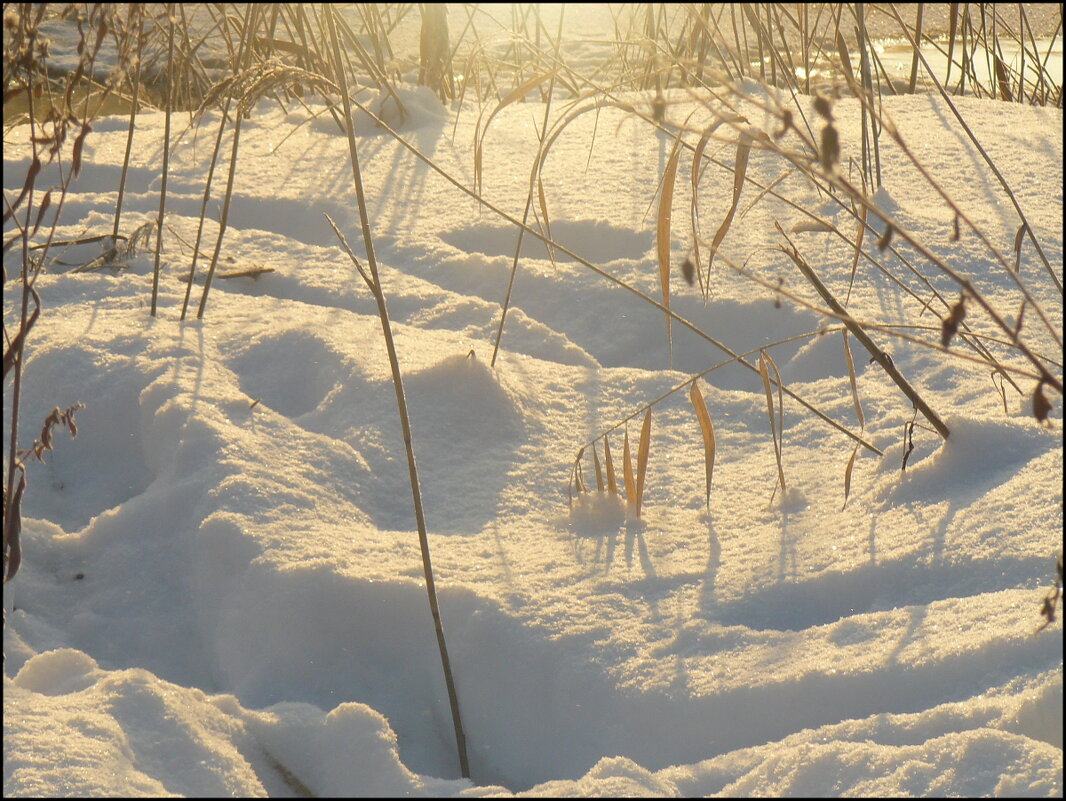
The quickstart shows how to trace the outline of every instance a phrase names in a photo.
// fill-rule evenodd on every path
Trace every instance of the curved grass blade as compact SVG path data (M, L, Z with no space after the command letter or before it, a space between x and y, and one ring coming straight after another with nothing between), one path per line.
M636 484L636 499L635 510L639 519L645 482L650 444L651 418L652 414L650 405L643 421L638 450Z
M597 488L601 494L604 490L604 482L598 452L598 450L594 445L593 450L594 462L596 474Z
M549 70L549 71L535 75L508 93L491 112L483 128L479 127L475 133L476 137L474 159L475 185L480 192L482 184L483 145L489 126L496 115L508 105L520 99L556 74L557 70Z
M679 134L675 141L664 172L662 188L660 194L660 202L657 217L657 249L660 279L660 284L664 307L669 313L670 305L669 276L670 272L671 228L673 193L680 151L681 138ZM666 313L666 324L669 349L672 357L671 316Z
M858 445L856 445L848 462L846 467L844 479L844 503L841 510L842 512L846 507L850 491L852 473L855 461L858 451Z
M771 386L767 364L772 364L779 391L779 414L780 410L780 376L775 364L765 351L761 351L758 364L764 387L770 424L778 470L779 485L782 490L783 498L786 491L786 486L782 463L781 444L778 433L778 427L775 420ZM773 498L772 493L771 502Z
M630 449L628 437L628 429L624 434L623 457L623 466L624 480L627 498L627 505L632 508L636 503L636 487L634 479Z
M859 224L855 242L855 247L852 262L847 295L845 301L845 307L849 301L854 282L858 262L861 251L862 244L867 223L867 208L864 204L859 213Z
M604 435L605 462L605 467L607 478L608 491L613 495L618 495L617 483L610 449L608 436Z
M743 130L738 141L734 170L734 185L731 205L709 248L708 259L708 271L713 264L714 257L732 222L740 199L746 173L750 149L753 139L749 132Z
M696 272L699 277L700 286L705 298L709 292L710 274L705 285L702 273L702 266L699 247L700 239L698 217L698 188L700 179L702 175L703 153L711 137L720 125L726 122L734 123L747 122L747 118L730 116L720 118L711 123L704 131L693 152L691 171L691 222L694 244L694 253Z
M693 381L690 393L690 400L694 408L701 430L705 453L706 503L709 508L709 498L711 490L716 448L716 440L712 421L705 401L696 381Z
M864 414L861 407L857 391L857 385L853 359L850 348L847 330L842 331L845 354L849 377L850 387L858 421L860 425L860 430L864 429Z

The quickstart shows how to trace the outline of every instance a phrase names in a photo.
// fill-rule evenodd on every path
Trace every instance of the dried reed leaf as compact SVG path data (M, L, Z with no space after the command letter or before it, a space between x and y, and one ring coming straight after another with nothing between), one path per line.
M31 235L32 236L36 234L43 220L45 213L51 204L52 190L48 190L44 195L40 203L35 219Z
M593 443L593 450L594 462L596 474L597 488L601 494L604 490L604 484L602 472L598 454L598 450Z
M732 203L710 246L708 257L708 271L712 265L715 255L730 226L736 211L740 198L746 173L750 148L753 139L749 131L743 131L738 142L734 170L734 181Z
M690 393L690 400L693 406L700 425L705 453L706 503L709 507L709 497L711 490L716 448L716 442L713 424L705 401L696 381L693 381Z
M845 329L842 334L851 391L858 421L860 425L860 430L864 430L864 416L857 392L857 385L853 359L848 339L848 333Z
M1004 63L997 53L993 53L995 71L1001 100L1009 102L1013 102L1013 99L1008 72Z
M853 96L857 96L859 94L856 87L854 74L850 59L848 47L843 35L840 31L838 26L837 33L837 50L840 57L844 75Z
M646 413L642 426L638 449L636 483L636 499L635 510L639 519L645 482L650 444L651 420L652 414L650 406Z
M618 101L605 100L601 98L595 102L579 107L554 124L551 133L544 139L538 155L535 170L541 214L543 218L545 227L545 234L550 238L550 226L543 184L543 178L542 171L549 152L556 139L560 136L570 123L580 116L591 111L599 112L603 107L612 106L634 114L635 110L631 105ZM555 264L553 249L549 245L549 254Z
M760 356L758 364L764 387L767 404L768 412L779 476L779 485L784 496L786 487L782 463L781 445L779 440L777 424L774 417L774 409L769 371L767 365L772 365L777 380L780 400L780 377L775 364L765 351L760 351Z
M633 474L631 455L628 437L628 432L627 428L624 434L623 459L623 467L624 481L627 498L627 505L634 506L636 502L636 487Z
M663 304L669 313L670 305L669 277L670 273L671 227L673 194L680 149L681 138L678 134L664 172L657 219L657 247L660 281ZM672 353L671 317L667 312L666 321L668 342Z
M698 193L699 180L702 174L703 158L704 151L712 135L722 124L727 122L734 123L747 122L747 118L728 116L719 118L710 124L704 131L693 152L691 167L691 206L690 215L694 244L695 272L700 276L701 290L704 286L702 275L702 266L699 248Z
M842 512L846 507L850 491L852 473L858 450L859 445L856 445L848 462L846 467L844 479L844 503L841 510Z
M618 495L617 484L609 442L608 436L604 434L605 467L607 478L608 491L613 495Z

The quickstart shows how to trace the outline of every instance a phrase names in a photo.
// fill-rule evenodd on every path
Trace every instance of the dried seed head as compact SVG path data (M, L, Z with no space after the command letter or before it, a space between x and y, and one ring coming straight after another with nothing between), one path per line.
M1043 388L1044 380L1042 379L1037 385L1034 391L1032 401L1034 416L1039 423L1044 424L1047 420L1048 415L1051 409L1051 404L1043 394Z
M952 308L948 316L942 320L941 341L943 347L947 347L957 331L959 325L965 317L965 293L960 298L960 299Z
M660 91L658 91L651 105L653 119L660 124L664 121L666 104L665 99Z
M884 232L877 242L878 251L883 251L887 248L891 241L894 229L890 222L888 223Z
M814 110L824 119L829 123L833 120L831 105L829 100L825 97L821 96L816 96L813 102Z
M682 262L681 267L682 274L689 286L694 285L694 272L695 268L693 263L690 258L686 257L684 261Z
M793 118L792 113L789 109L785 109L782 114L781 120L782 122L782 128L778 131L774 133L774 139L780 139L785 135L792 126L793 122L792 123Z
M828 172L832 170L835 164L838 162L840 153L839 136L832 124L828 124L823 129L821 135L821 152L820 154L822 167Z

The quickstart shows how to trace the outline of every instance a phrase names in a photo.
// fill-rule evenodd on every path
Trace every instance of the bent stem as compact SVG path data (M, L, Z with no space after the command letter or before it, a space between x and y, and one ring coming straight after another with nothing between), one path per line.
M464 732L461 721L459 706L436 595L427 532L420 493L410 424L396 351L375 257L352 122L352 112L334 19L335 7L325 6L324 13L329 28L336 68L336 77L344 108L344 118L369 272L363 269L343 236L331 219L327 218L376 300L389 359L405 446L427 591L449 698L462 777L469 778L470 774Z

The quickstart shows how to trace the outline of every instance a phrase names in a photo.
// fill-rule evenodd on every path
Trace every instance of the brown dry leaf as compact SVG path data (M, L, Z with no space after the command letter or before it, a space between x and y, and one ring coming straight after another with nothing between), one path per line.
M604 434L605 464L607 479L608 491L614 495L618 495L617 484L609 442L608 436Z
M669 313L670 305L669 277L670 273L671 225L674 186L680 152L680 133L675 141L664 172L657 219L657 249L660 281L663 304ZM672 352L671 317L666 313L666 324L669 347Z
M693 406L700 425L705 453L706 503L709 507L709 497L711 490L716 447L716 442L713 424L705 401L696 381L694 381L690 393L690 400Z
M851 391L858 421L860 425L860 430L864 429L864 414L861 407L857 391L857 385L853 359L848 339L848 333L846 329L842 333L847 366Z
M627 498L627 505L633 507L636 502L636 488L633 473L631 455L628 437L628 432L627 428L624 435L623 458L623 466L624 480Z
M639 519L645 482L650 444L651 419L652 415L650 406L646 413L642 426L638 449L636 484L636 514Z
M743 131L738 142L734 170L734 182L732 202L728 211L709 248L708 260L708 271L713 264L714 257L731 224L739 202L745 178L751 144L753 140L752 135L747 131Z
M843 511L846 507L850 491L852 473L859 446L856 445L848 462L846 467L844 479L844 503L841 511Z

